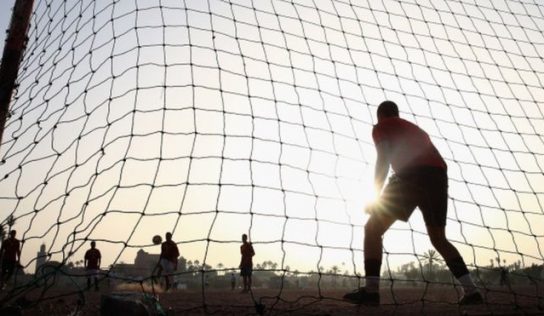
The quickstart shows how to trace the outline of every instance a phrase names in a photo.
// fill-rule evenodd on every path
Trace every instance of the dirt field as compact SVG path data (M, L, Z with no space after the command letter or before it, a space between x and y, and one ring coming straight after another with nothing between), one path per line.
M256 305L264 306L264 315L428 315L544 315L544 296L540 288L538 296L535 287L515 288L515 295L504 288L489 289L485 291L486 303L482 305L461 308L456 303L458 295L454 288L441 286L430 286L426 290L422 288L409 288L381 289L382 304L378 307L355 306L341 301L344 290L327 290L320 293L316 290L288 290L256 289L251 293L242 294L237 291L208 289L197 291L180 290L158 294L159 302L169 315L257 315ZM48 299L36 306L23 310L23 315L70 315L76 308L78 299L84 303L77 315L100 315L100 297L110 291L94 292L83 292L83 296L73 295ZM31 298L38 293L27 293L27 297Z

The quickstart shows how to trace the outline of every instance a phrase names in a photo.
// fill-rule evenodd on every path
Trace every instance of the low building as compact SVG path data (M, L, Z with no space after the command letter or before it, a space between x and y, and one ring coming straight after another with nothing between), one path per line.
M42 244L38 253L37 252L35 270L35 274L37 274L41 266L42 266L46 263L47 259L46 246L45 244Z
M147 252L140 248L137 253L133 264L122 263L116 264L109 269L115 276L133 278L140 279L144 279L150 277L153 273L158 264L160 256L159 254L151 254ZM186 259L180 256L178 263L178 271L182 272L186 271Z

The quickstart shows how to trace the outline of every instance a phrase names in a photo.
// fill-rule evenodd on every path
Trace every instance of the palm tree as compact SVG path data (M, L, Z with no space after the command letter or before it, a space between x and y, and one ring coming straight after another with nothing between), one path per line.
M6 238L7 234L8 236L8 232L15 224L16 220L13 215L14 214L12 214L8 216L6 220L6 224L0 224L0 244L3 243Z
M5 240L7 232L4 226L5 225L0 225L0 242L3 242Z
M429 275L433 274L432 273L433 265L433 261L437 259L438 255L436 251L432 249L430 249L424 254L424 258L427 260L429 268Z
M218 270L222 270L224 267L225 266L221 263L218 263L217 266Z
M334 265L331 267L331 271L333 275L332 279L333 283L333 286L336 287L336 285L338 273L340 270L338 266Z
M9 215L6 222L9 227L13 227L15 224L16 220L13 215L12 213L11 215Z

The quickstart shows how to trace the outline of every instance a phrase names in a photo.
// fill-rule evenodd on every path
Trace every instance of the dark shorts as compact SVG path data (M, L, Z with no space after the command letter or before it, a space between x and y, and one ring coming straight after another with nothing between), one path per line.
M16 261L4 260L2 262L2 274L6 274L10 275L14 273L16 266L17 268L17 263Z
M253 271L252 267L241 267L241 271L240 275L243 276L250 276L252 275L252 271Z
M380 198L380 202L385 212L395 218L403 221L407 221L416 207L419 207L423 215L424 220L427 226L446 226L448 198L448 180L446 170L438 168L425 167L412 170L395 175L391 177Z

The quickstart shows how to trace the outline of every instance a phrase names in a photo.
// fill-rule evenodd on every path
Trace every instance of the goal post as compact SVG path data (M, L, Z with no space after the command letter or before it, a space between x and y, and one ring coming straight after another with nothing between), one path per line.
M17 75L25 46L27 37L26 37L33 6L33 0L17 0L15 3L8 32L8 36L5 42L0 68L0 145L6 120L9 115L9 108Z

